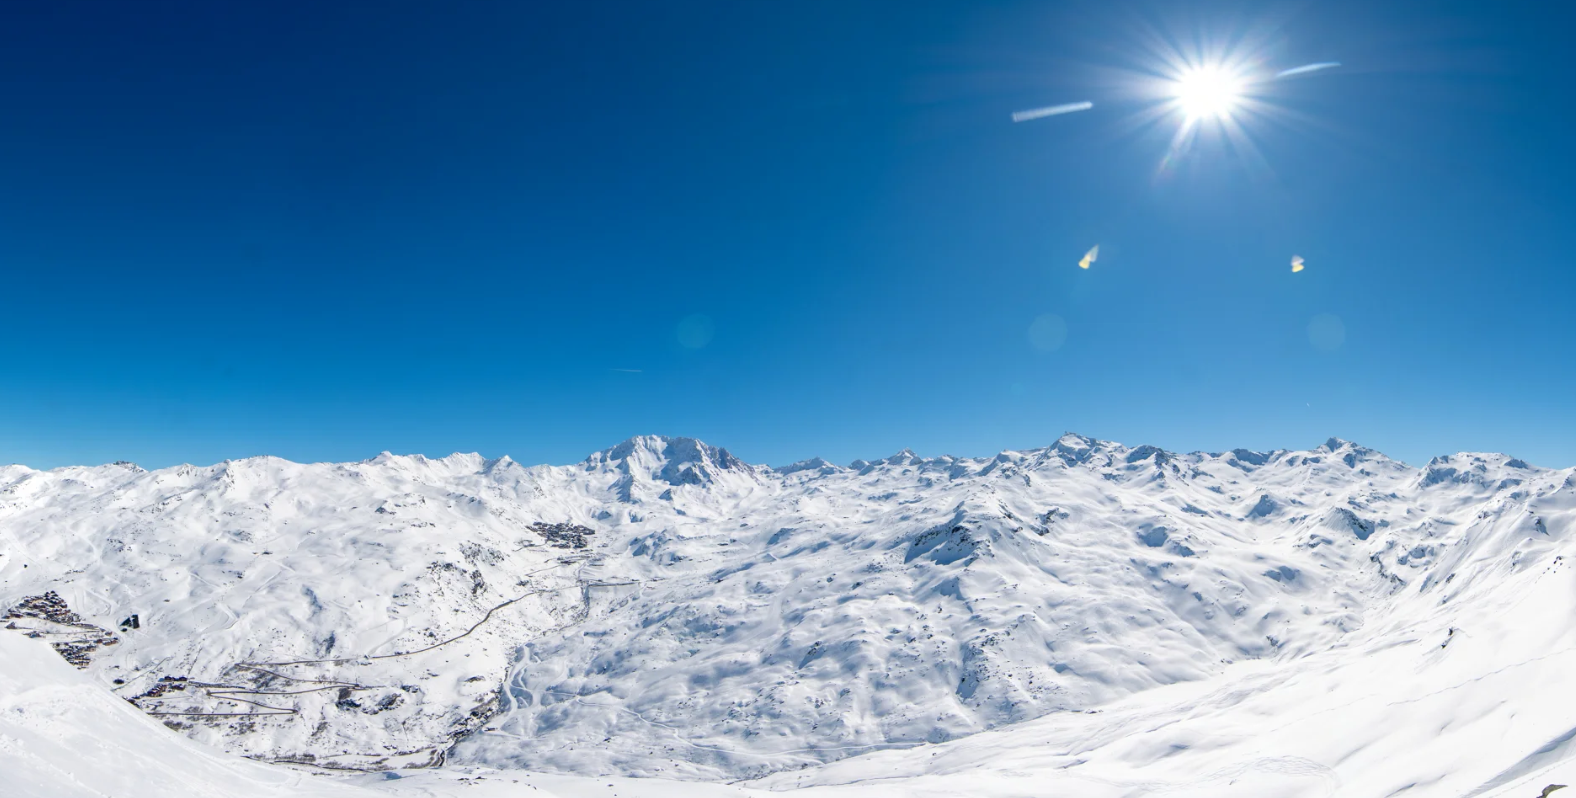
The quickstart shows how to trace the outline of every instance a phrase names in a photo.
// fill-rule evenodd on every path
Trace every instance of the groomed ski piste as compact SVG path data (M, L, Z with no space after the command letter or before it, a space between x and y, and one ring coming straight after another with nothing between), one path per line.
M920 457L908 451L874 462L757 467L693 439L635 438L572 466L523 467L505 458L384 456L354 464L296 464L270 457L148 472L129 464L38 471L0 466L0 757L9 796L284 795L845 796L1520 796L1576 781L1576 551L1576 470L1542 469L1504 455L1458 454L1415 468L1340 439L1306 451L1177 453L1068 435L1051 446L984 458Z

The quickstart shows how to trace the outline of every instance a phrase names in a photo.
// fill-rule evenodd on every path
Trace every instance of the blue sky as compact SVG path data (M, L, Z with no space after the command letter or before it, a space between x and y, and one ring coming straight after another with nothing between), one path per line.
M1504 450L1549 467L1576 465L1576 201L1566 24L1543 4L1461 2L1173 3L106 3L9 2L0 15L0 460L43 467L126 459L153 466L270 454L301 460L349 460L392 452L508 454L524 462L570 462L636 433L698 436L756 462L880 457L901 448L969 455L1046 445L1065 431L1176 449L1311 448L1333 434L1415 463L1456 450ZM1242 120L1251 153L1207 135L1162 172L1176 118L1138 124L1153 103L1137 95L1162 43L1253 53L1267 70L1337 60L1342 68L1267 85L1260 112ZM1084 99L1094 110L1013 125L1012 110ZM1038 341L1029 330L1051 315L1067 330ZM1088 272L1075 263L1095 243L1102 255Z

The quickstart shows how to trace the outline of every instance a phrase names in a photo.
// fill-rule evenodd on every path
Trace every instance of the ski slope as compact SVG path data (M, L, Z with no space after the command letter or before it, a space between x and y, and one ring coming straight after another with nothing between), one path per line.
M879 461L763 468L691 439L635 438L573 466L531 467L469 455L304 465L266 458L148 472L126 465L39 471L0 468L0 605L26 610L5 622L71 654L104 686L158 717L191 737L249 757L334 770L406 769L370 790L439 789L465 772L467 791L532 774L592 790L573 774L728 780L819 794L1022 794L1032 785L1058 785L1061 794L1495 794L1564 767L1570 640L1573 472L1541 469L1502 455L1455 454L1416 469L1342 440L1304 451L1178 454L1067 435L1050 447L983 458L923 458L906 451Z
M157 721L112 695L88 676L76 672L47 646L10 633L0 636L0 728L0 765L4 772L2 793L10 798L141 797L187 795L238 798L301 796L305 798L351 798L373 794L337 782L229 756L160 728Z

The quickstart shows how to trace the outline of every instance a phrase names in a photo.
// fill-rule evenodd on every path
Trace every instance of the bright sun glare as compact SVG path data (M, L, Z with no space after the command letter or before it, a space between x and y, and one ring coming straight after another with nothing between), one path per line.
M1176 80L1173 87L1174 95L1182 110L1190 119L1227 118L1242 99L1243 80L1217 64L1186 69Z

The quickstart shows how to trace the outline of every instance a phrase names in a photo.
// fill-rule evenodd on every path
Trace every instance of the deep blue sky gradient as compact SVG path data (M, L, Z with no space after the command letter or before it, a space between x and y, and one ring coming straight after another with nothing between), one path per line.
M270 454L301 460L346 460L393 452L509 454L522 462L570 462L636 433L694 435L756 462L880 457L898 449L976 455L1049 444L1065 430L1182 450L1314 446L1334 434L1416 463L1453 450L1504 450L1546 466L1576 465L1576 173L1568 12L1544 3L1420 2L1195 3L613 2L314 3L18 0L0 11L0 460L43 467L127 459L153 466ZM1336 59L1343 68L1272 85L1275 113L1248 124L1258 157L1204 139L1171 170L1158 172L1175 120L1142 127L1137 87L1156 38L1260 41L1268 69ZM1094 111L1013 125L1011 110L1089 99ZM1027 331L1042 313L1066 320L1065 345L1036 350ZM1308 324L1321 313L1341 318L1345 341L1331 352L1312 345ZM1087 273L1074 264L1096 242L1103 255Z

